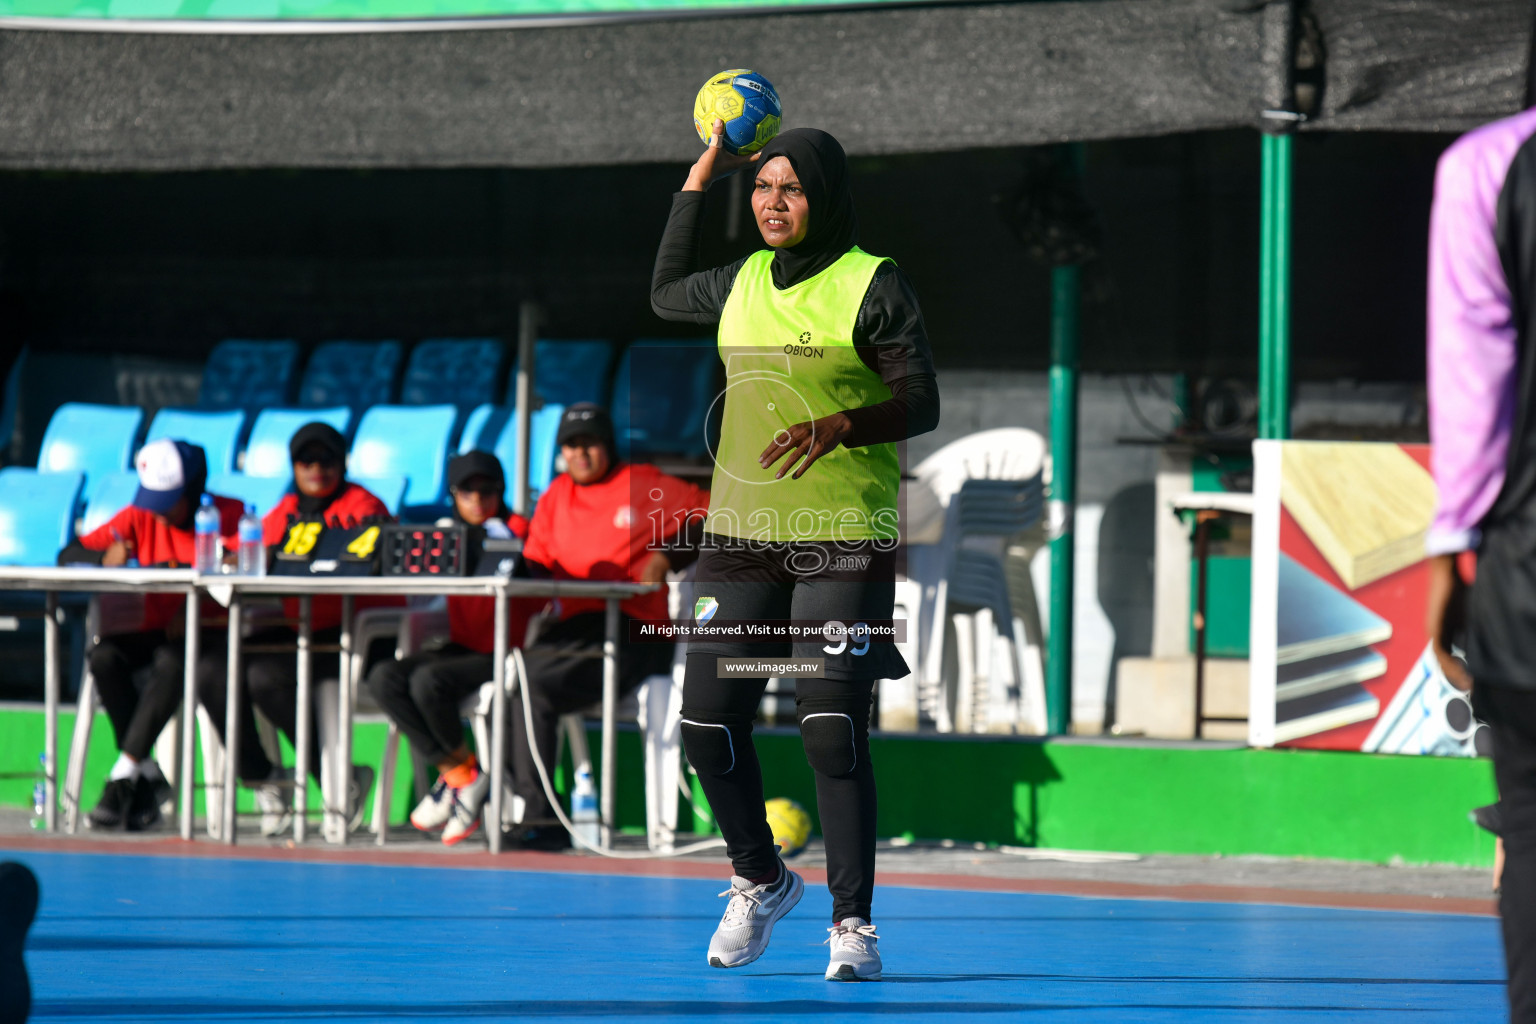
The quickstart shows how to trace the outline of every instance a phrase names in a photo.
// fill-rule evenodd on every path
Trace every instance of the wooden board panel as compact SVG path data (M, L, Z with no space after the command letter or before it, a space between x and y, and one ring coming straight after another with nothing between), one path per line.
M1282 446L1281 498L1285 506L1348 588L1355 589L1420 561L1424 556L1424 541L1435 510L1436 492L1431 475L1397 444L1292 442Z

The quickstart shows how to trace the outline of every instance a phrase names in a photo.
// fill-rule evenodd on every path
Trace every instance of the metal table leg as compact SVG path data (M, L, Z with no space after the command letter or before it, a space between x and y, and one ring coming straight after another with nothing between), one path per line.
M311 614L312 598L305 594L299 598L299 620L297 628L297 705L295 735L295 747L294 838L296 843L303 843L306 837L307 823L307 810L309 755L313 725L312 700Z
M615 819L614 814L616 767L616 708L618 696L618 671L617 656L619 613L619 599L609 597L606 601L605 634L603 648L603 688L601 754L600 845L604 850L611 849Z
M58 784L57 772L59 699L60 691L58 598L55 591L46 591L45 597L44 639L45 645L45 745L43 766L45 798L44 821L46 830L52 832L57 830ZM79 724L77 713L76 729Z
M493 665L493 690L490 763L480 767L490 774L489 821L483 823L487 831L490 853L500 853L502 845L503 766L506 739L505 732L508 645L507 614L508 601L505 589L498 587L495 595Z
M238 589L231 593L228 608L228 631L225 748L222 805L222 837L225 845L235 845L237 783L240 734L238 724L243 683L241 668L241 630L242 604Z
M338 785L340 792L340 819L337 830L337 843L347 845L351 813L350 794L352 770L352 660L354 637L354 597L348 593L342 597L342 615L340 641L338 689L339 705L338 713L339 733L337 745ZM361 802L367 795L360 793L358 798Z
M194 736L197 725L198 698L196 684L198 663L200 659L200 599L195 587L187 591L185 613L184 688L182 707L182 725L180 733L180 793L179 826L181 839L192 840L195 796L194 776L195 772Z

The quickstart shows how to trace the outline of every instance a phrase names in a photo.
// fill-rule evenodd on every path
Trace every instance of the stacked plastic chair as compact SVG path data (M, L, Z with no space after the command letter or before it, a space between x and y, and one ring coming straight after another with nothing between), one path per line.
M1000 709L1012 728L1044 729L1042 633L1033 595L1010 586L1009 544L1040 524L1043 508L1044 440L1025 428L1000 428L963 437L929 456L916 468L914 486L944 508L942 531L933 543L908 543L908 589L898 597L909 613L909 628L917 632L919 714L934 721L940 731L988 731Z
M625 351L616 374L611 409L619 452L626 458L642 459L659 455L703 458L709 453L709 416L712 409L718 411L716 400L720 393L721 369L716 343L712 340L638 340Z

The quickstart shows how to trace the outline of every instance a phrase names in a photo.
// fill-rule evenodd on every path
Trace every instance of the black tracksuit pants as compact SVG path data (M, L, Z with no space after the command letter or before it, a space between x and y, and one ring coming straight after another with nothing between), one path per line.
M375 700L408 739L413 752L428 764L437 765L447 760L451 752L464 744L464 733L460 707L467 697L493 678L494 667L492 655L479 653L459 644L449 644L440 649L415 655L402 660L389 659L376 664L366 680Z
M1505 858L1499 903L1507 967L1510 1020L1515 1024L1536 1024L1536 692L1488 685L1474 685L1473 702L1476 716L1487 723L1493 734L1493 759L1502 821Z
M170 639L163 629L104 637L91 650L87 659L102 704L112 724L118 749L138 761L150 758L154 744L181 704L184 690L185 639ZM213 673L223 679L227 636L222 630L204 630L199 640L198 688L202 688L204 677ZM145 667L150 669L148 683L141 692L134 686L133 675Z
M259 708L265 717L295 744L297 723L297 651L256 653L243 658L244 682L238 721L239 734L238 771L241 779L252 783L269 778L274 767L261 743L251 708ZM227 707L227 660L221 655L215 664L201 666L197 681L200 702L207 710L221 739L225 738ZM311 654L311 680L334 678L339 674L339 654L332 652ZM282 628L256 633L242 642L249 645L297 645L297 634L293 630ZM317 727L310 729L308 763L310 774L318 780L321 768ZM331 646L340 643L340 626L312 633L312 644Z
M527 695L533 722L532 743L526 726L522 692L517 692L509 703L511 747L510 753L514 792L524 800L523 823L545 824L556 820L533 761L535 748L546 769L553 772L558 744L559 717L602 701L603 681L602 647L604 639L604 612L581 613L542 627L533 643L522 649L528 676ZM620 614L618 654L618 688L621 696L638 687L650 675L670 673L674 650L672 642L629 642L631 617Z
M869 725L874 680L796 679L796 706L808 759L815 770L817 801L824 842L834 921L856 916L870 921L875 872L876 786L869 750ZM779 856L766 820L762 772L751 739L752 728L768 679L717 678L717 655L688 653L683 696L684 743L722 833L735 874L752 880L773 874ZM729 737L727 764L720 764L709 749L712 730ZM821 742L828 734L806 726L808 722L835 724L830 745Z

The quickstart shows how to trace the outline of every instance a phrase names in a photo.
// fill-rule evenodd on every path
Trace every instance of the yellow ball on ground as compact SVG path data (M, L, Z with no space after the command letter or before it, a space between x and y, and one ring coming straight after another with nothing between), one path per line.
M787 798L776 798L766 801L765 808L768 825L782 856L790 859L802 850L810 838L812 827L811 818L804 808L796 802Z

